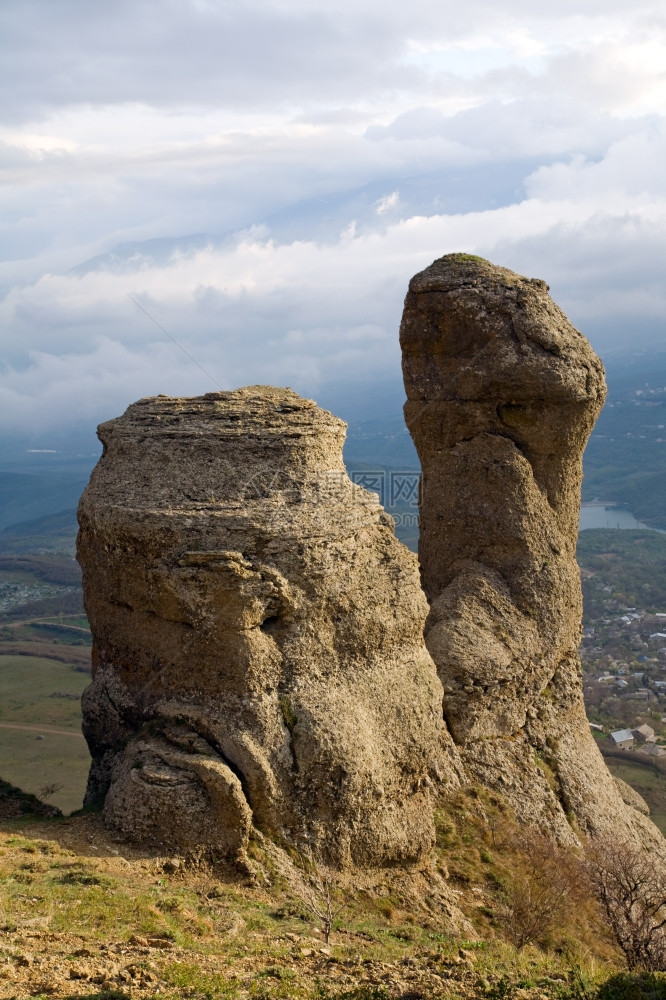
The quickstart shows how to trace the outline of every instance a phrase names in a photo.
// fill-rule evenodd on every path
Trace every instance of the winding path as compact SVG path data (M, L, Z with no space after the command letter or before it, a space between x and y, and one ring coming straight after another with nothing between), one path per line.
M83 739L83 735L81 732L31 725L0 723L0 729L5 729L25 731L47 734L70 736Z

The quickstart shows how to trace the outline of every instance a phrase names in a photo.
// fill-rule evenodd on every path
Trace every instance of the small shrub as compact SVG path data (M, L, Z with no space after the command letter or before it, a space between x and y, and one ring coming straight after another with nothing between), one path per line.
M488 988L485 995L489 1000L509 1000L516 996L516 986L510 982L505 975Z
M599 987L597 995L598 1000L666 1000L666 977L652 972L642 973L620 973L611 977Z
M558 988L558 1000L597 1000L599 995L597 985L579 967L575 967L570 970L566 985L562 986Z
M592 883L604 909L609 923L631 971L642 970L653 972L666 970L666 873L656 865L646 851L637 849L631 845L607 838L595 842L589 853L588 867Z
M53 782L51 783L47 783L39 787L38 792L39 797L44 801L61 791L63 787L62 783Z
M520 950L528 944L547 945L555 932L568 926L570 913L589 895L584 865L572 851L560 849L551 838L534 829L522 830L519 841L512 845L515 861L511 871L503 881L496 915L509 940Z
M335 921L344 910L349 907L353 899L353 893L342 888L335 872L317 863L311 852L297 853L297 864L282 865L281 875L300 899L310 913L320 923L326 945L328 945Z
M219 1000L236 997L238 993L237 988L222 975L218 973L210 973L203 971L198 964L177 962L166 966L162 973L167 983L187 991L184 996L193 996L205 998L205 1000Z

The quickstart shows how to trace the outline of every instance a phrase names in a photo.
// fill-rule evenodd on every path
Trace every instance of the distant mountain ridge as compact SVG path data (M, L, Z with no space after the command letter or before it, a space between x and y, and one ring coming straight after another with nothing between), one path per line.
M79 276L106 270L115 273L125 273L144 266L165 266L175 254L187 256L210 247L220 248L237 242L250 232L284 243L302 240L324 243L338 240L341 233L353 225L357 234L381 231L390 225L410 217L455 214L506 206L525 196L524 177L533 169L544 164L541 158L513 163L446 168L417 175L385 177L340 191L323 192L316 196L292 201L258 219L254 217L239 218L234 228L220 233L199 233L121 243L70 269L67 274Z
M54 472L41 475L27 475L10 472L3 472L0 482L0 531L9 527L49 516L63 510L75 508L81 493L87 482L87 477L80 474Z
M118 244L109 251L95 256L70 269L67 274L81 277L93 272L108 271L114 273L123 273L136 270L141 263L155 265L165 265L176 252L186 256L212 245L219 245L222 241L220 237L205 233L176 237L157 238L144 241L137 241Z
M76 508L72 508L31 520L19 522L0 531L0 553L11 553L18 554L27 552L44 551L74 554L75 540L78 527L76 516Z

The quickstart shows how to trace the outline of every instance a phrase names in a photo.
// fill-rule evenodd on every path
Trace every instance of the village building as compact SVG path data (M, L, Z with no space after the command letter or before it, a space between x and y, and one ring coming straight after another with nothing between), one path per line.
M631 732L635 740L641 743L656 743L655 733L653 728L646 724L642 724L641 726L635 728Z
M651 756L658 757L666 756L666 748L655 744L656 743L649 743L640 748L640 752Z
M615 731L609 734L609 739L614 746L620 749L632 749L634 745L634 737L631 731L622 728L621 730Z

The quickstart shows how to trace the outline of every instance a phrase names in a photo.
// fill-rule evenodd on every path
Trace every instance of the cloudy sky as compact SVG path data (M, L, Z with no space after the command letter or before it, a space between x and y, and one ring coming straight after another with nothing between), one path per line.
M549 282L553 295L603 355L622 347L666 339L663 273L666 250L666 13L660 0L561 0L557 6L510 0L500 5L482 0L413 0L407 5L368 0L118 0L106 5L79 0L25 0L0 4L2 197L0 285L0 421L5 430L31 429L41 435L117 415L132 399L155 393L190 394L251 383L286 384L329 403L345 384L366 399L398 372L397 328L408 278L440 254L466 250ZM202 367L197 367L166 335L173 337Z

